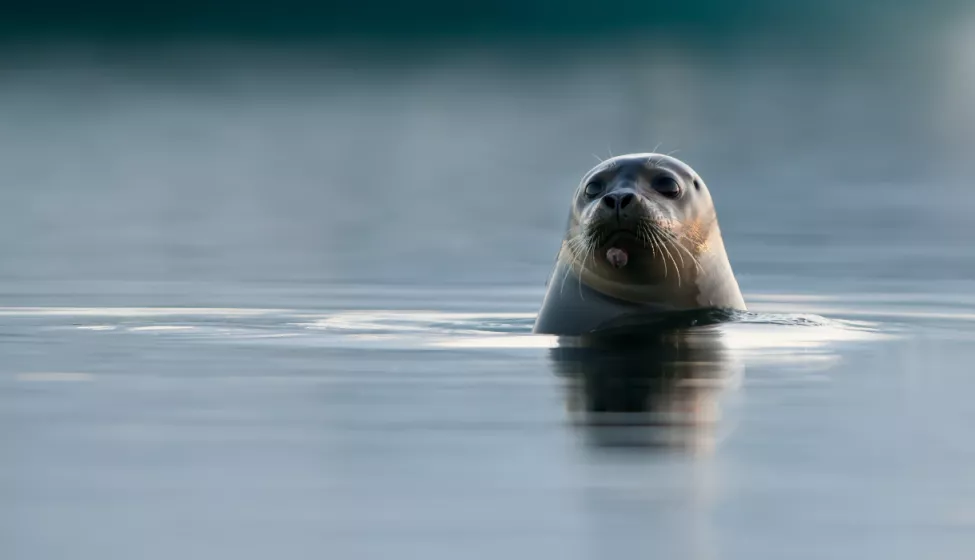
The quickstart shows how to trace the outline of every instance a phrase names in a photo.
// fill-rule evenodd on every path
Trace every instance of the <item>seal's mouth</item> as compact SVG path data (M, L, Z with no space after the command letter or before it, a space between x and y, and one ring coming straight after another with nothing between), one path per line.
M636 231L621 228L619 229L605 230L601 231L598 237L598 245L603 248L608 248L615 245L624 246L638 246L642 244L641 238Z
M611 233L603 244L605 251L604 255L607 262L613 267L617 269L623 269L629 262L632 254L642 246L640 239L636 233L628 230L618 230Z
M606 251L606 259L612 266L618 269L625 267L629 259L629 255L626 250L618 247L612 247Z

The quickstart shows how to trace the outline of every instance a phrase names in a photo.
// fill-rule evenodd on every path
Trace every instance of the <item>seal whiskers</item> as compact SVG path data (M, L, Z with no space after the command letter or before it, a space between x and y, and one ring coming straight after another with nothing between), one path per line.
M688 165L670 155L647 153L616 156L598 164L583 176L575 191L562 245L553 276L557 282L550 281L533 332L552 334L583 333L624 316L629 320L645 314L705 309L745 310L745 305L725 251L710 193L700 176ZM563 290L573 276L579 290Z
M701 266L699 259L688 249L684 246L683 241L689 241L693 242L696 241L682 232L676 232L672 229L662 228L652 222L650 227L654 227L664 238L672 244L677 251L683 267L684 263L682 254L686 254L695 265L696 269L700 270Z

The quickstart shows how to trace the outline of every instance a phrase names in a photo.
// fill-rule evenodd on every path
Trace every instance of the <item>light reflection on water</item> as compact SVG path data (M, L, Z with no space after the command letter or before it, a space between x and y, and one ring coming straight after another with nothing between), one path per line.
M256 521L237 494L263 507L261 529L213 547L247 556L247 549L285 540L325 553L381 555L399 545L432 552L467 530L495 542L493 552L554 545L585 548L612 536L625 547L636 547L647 530L676 549L729 543L745 554L752 548L724 531L765 531L761 515L746 509L764 500L748 494L764 487L778 501L813 503L828 518L841 502L882 525L910 520L874 497L883 486L865 476L871 453L904 460L900 444L886 444L889 431L917 430L910 417L889 416L904 378L896 372L917 339L888 323L853 320L867 303L781 295L749 297L776 309L789 309L813 298L845 310L835 318L763 311L715 328L671 333L657 340L570 345L556 350L551 338L530 336L532 313L227 308L7 307L0 309L0 343L6 347L0 412L19 421L4 437L18 459L4 467L8 502L3 512L17 550L52 550L42 535L53 529L66 538L87 539L87 550L116 550L156 543L158 557L175 552L178 543L212 544L217 533L250 527ZM201 531L159 541L158 523L191 523ZM951 523L950 512L932 508L919 493L914 507L924 508L928 523ZM106 525L126 524L132 531L109 545L94 537ZM781 547L801 536L805 522L779 521ZM924 439L923 465L942 452L945 439ZM864 405L887 419L884 428L861 417ZM677 538L669 532L691 530L704 522L714 531ZM725 507L745 507L737 521L721 520ZM370 545L366 535L382 533L387 546ZM636 532L633 523L652 518L659 524ZM943 397L936 382L920 395ZM43 524L23 514L43 510ZM71 513L81 507L89 514L80 520ZM889 484L902 484L895 468ZM837 445L844 456L828 459Z

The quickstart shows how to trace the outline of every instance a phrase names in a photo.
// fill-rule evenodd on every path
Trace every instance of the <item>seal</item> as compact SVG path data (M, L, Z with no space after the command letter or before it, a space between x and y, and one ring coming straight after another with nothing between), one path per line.
M539 334L574 336L620 326L646 324L691 313L744 311L746 307L725 249L712 199L704 181L690 166L671 156L653 153L620 155L600 163L584 175L574 194L566 230L533 331Z

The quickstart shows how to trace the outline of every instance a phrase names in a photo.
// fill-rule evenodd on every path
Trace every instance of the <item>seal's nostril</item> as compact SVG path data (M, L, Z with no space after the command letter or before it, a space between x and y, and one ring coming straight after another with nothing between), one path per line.
M601 198L601 203L608 208L614 210L621 210L627 206L635 200L635 195L632 193L608 193Z

